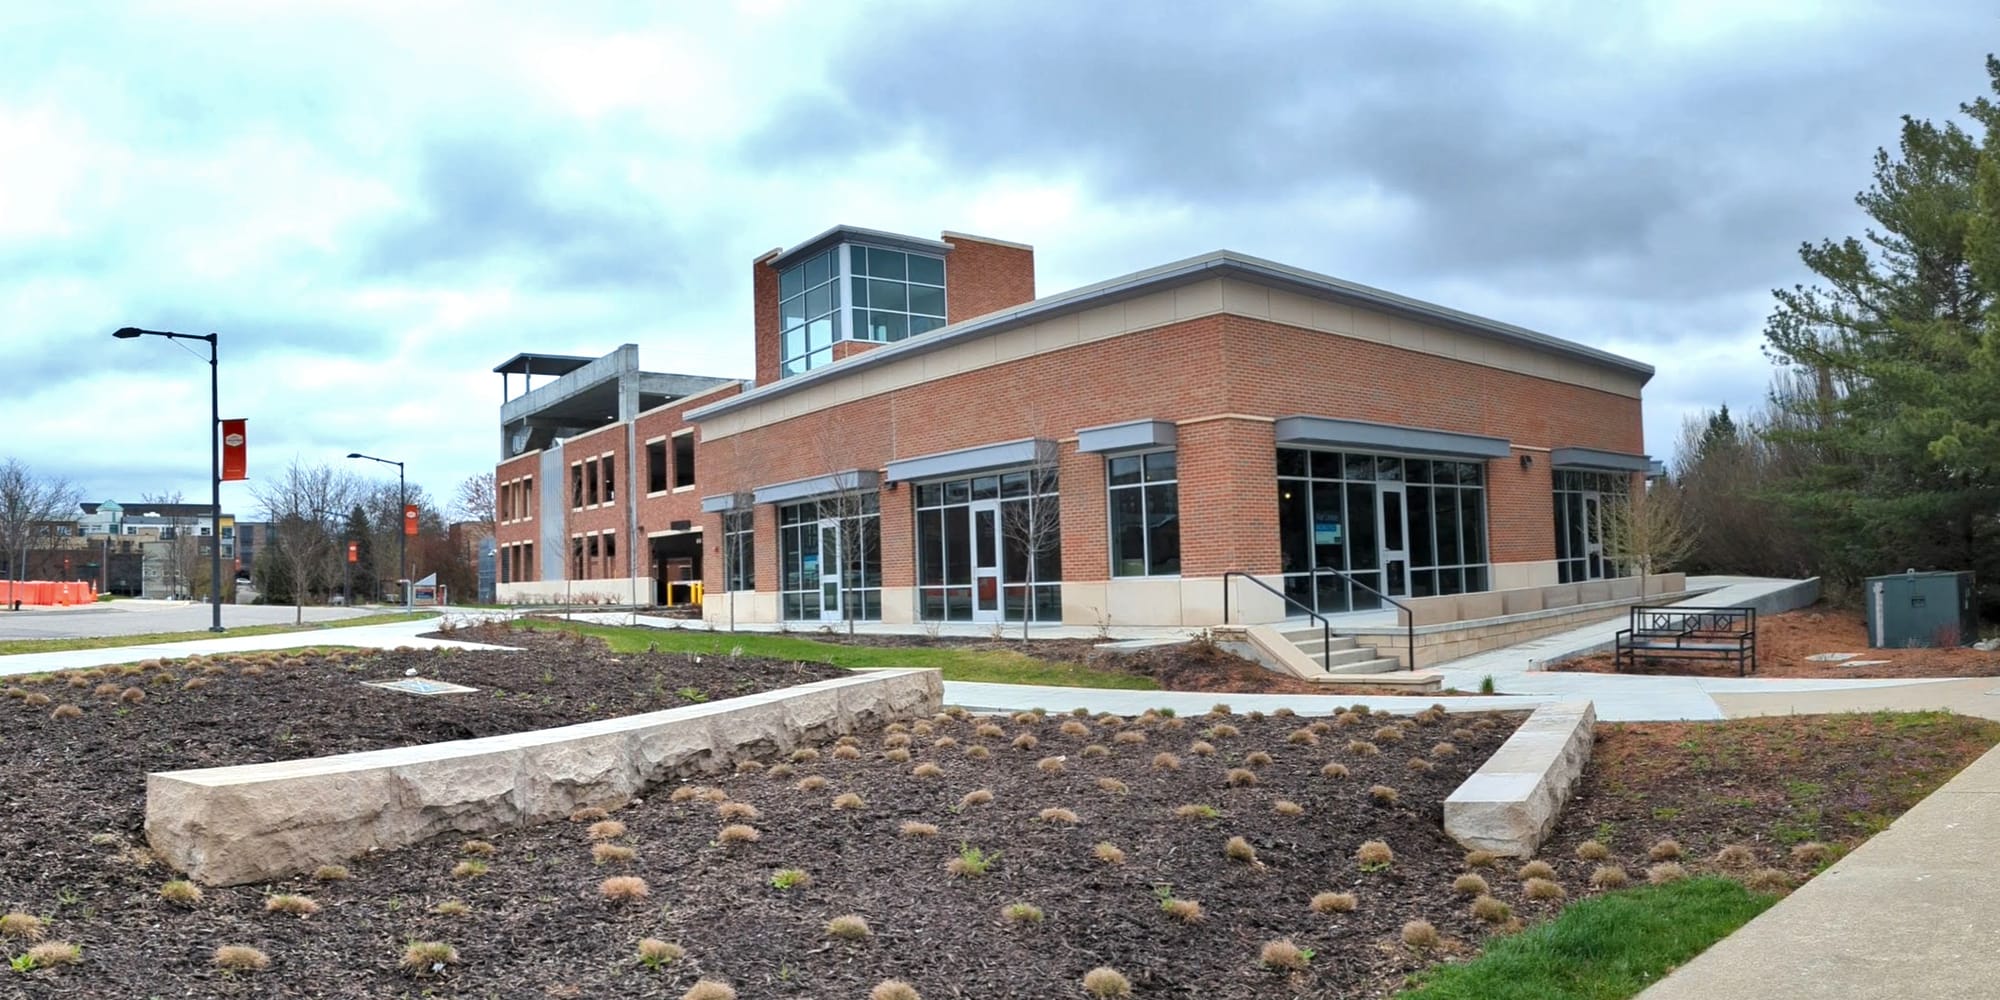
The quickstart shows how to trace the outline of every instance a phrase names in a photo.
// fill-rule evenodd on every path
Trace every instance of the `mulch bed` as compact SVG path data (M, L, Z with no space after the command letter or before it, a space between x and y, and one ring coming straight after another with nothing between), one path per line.
M137 787L145 768L265 759L272 730L313 731L323 749L356 717L328 693L283 709L224 690L209 695L234 712L197 726L162 690L124 718L96 704L84 718L0 743L8 773L56 777L7 785L0 904L49 917L50 935L84 945L82 966L0 979L31 997L681 996L700 976L727 979L748 997L862 997L881 979L906 978L928 998L1078 996L1084 972L1108 964L1132 979L1138 996L1227 998L1384 995L1439 957L1472 951L1487 932L1450 888L1464 853L1441 833L1441 800L1518 725L1519 713L1404 720L1401 742L1374 735L1383 718L1350 718L1309 746L1287 742L1307 719L1229 717L1238 734L1212 732L1220 718L1122 720L1020 715L990 736L951 716L911 727L911 761L891 760L896 734L864 734L858 759L838 759L831 743L817 757L717 781L721 796L754 806L757 842L722 846L717 805L662 789L614 814L627 828L610 840L638 852L632 863L594 864L586 824L560 823L499 835L485 875L453 877L462 855L457 837L350 862L353 879L211 889L191 910L165 904L155 892L171 874L134 848ZM449 941L461 963L415 977L396 968L410 940ZM325 688L358 699L339 667L302 684L304 668L275 668L246 687ZM269 971L225 976L209 960L220 944L251 944L272 956ZM1281 937L1316 953L1302 973L1260 968L1259 946ZM653 972L634 961L636 942L647 936L679 943L687 958ZM1398 943L1405 920L1428 918L1445 937L1441 949L1419 954ZM966 845L999 854L986 877L954 878L944 867ZM638 902L606 903L598 884L616 874L643 877L651 893ZM272 892L305 893L322 908L306 919L263 912ZM874 935L854 944L828 938L825 922L848 912L865 916ZM1397 854L1388 870L1361 872L1354 851L1368 839L1383 839ZM1353 891L1360 904L1351 914L1317 915L1306 904L1320 891ZM1255 750L1270 754L1251 787L1229 787L1224 776ZM1162 895L1201 903L1203 922L1181 925L1161 910ZM1009 926L1000 911L1016 901L1041 907L1040 923ZM1223 843L1238 835L1256 848L1255 864L1226 859ZM787 890L772 886L774 871L803 868L811 883ZM1115 866L1092 856L1095 843L1115 843L1127 857ZM904 820L936 824L934 837L899 837ZM1182 804L1213 805L1216 818L1175 819ZM1554 911L1496 886L1526 916ZM1373 737L1381 753L1364 757L1347 749L1351 738ZM1393 806L1370 801L1376 782L1399 791ZM1078 824L1039 817L1049 807L1074 809ZM992 803L961 806L962 795L984 787ZM863 808L835 810L835 795L860 795ZM431 912L448 899L466 904L461 917ZM1179 754L1178 771L1155 766L1160 751ZM9 704L10 722L47 717ZM1330 760L1352 769L1346 778L1321 775ZM1192 752L1204 735L1218 748L1212 757ZM1038 761L1061 757L1061 773L1044 773ZM1279 815L1279 800L1298 803L1300 816ZM911 772L926 761L942 772L928 778ZM799 790L803 778L825 778L824 788ZM191 746L200 759L171 759Z
M1987 652L1969 648L1870 648L1862 611L1822 604L1776 615L1759 615L1757 625L1757 670L1749 676L1777 678L1909 678L2000 676L2000 652ZM1738 676L1735 663L1709 659L1680 660L1642 657L1628 673L1731 677ZM1544 670L1614 673L1614 654L1606 652L1549 663ZM1811 654L1856 653L1855 660L1888 662L1859 666L1807 659Z
M891 648L928 647L1014 652L1049 662L1084 664L1098 670L1122 672L1154 679L1163 690L1193 692L1362 694L1361 689L1330 689L1272 671L1253 660L1234 654L1212 642L1194 641L1129 649L1104 649L1100 639L1032 639L1028 641L971 637L880 634L821 632L807 636L818 641Z

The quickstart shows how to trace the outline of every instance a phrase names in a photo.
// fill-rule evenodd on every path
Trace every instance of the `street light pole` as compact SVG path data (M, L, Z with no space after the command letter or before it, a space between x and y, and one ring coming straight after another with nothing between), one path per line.
M347 455L348 459L362 459L397 466L399 479L399 522L398 529L399 551L399 586L403 593L406 612L413 609L413 583L409 579L407 551L408 525L400 522L407 519L408 506L404 463L354 452Z
M211 484L212 488L211 531L211 597L212 617L211 632L220 633L225 631L222 623L221 538L221 523L220 485L222 481L221 464L221 424L219 414L218 334L194 335L126 327L112 333L115 339L132 339L143 336L156 336L169 339L206 341L210 349L209 363L211 370L211 424L209 430L211 442Z

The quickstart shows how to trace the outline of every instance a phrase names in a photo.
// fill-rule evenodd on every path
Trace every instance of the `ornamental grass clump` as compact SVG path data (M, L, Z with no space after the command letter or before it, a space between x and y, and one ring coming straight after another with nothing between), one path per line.
M1147 733L1137 729L1126 729L1116 733L1113 738L1113 742L1117 744L1142 744L1148 741Z
M321 882L349 881L352 877L350 870L340 865L324 865L316 868L312 875L313 880Z
M858 914L848 914L831 918L823 928L827 936L842 940L855 941L865 939L872 935L872 930L864 917Z
M1186 924L1198 924L1204 921L1206 916L1200 903L1194 900L1176 898L1166 894L1161 900L1160 906L1162 911L1170 917Z
M980 760L988 759L991 755L990 749L985 746L976 744L970 746L965 749L965 754L968 758Z
M1609 849L1603 844L1595 840L1586 840L1578 845L1575 850L1575 855L1579 860L1590 861L1601 861L1609 857Z
M1250 787L1258 784L1258 779L1255 773L1245 768L1232 768L1225 774L1225 783L1231 787Z
M976 878L984 876L999 859L999 852L986 852L975 846L962 844L960 853L946 864L946 869L950 874L964 878Z
M933 824L910 820L902 822L899 828L899 836L906 838L923 838L936 836L939 828Z
M682 994L681 1000L737 1000L738 996L737 991L726 982L705 978L698 981Z
M961 808L992 803L995 794L990 790L981 788L967 793L961 797L959 804Z
M751 822L757 820L760 816L759 812L752 804L736 801L729 801L717 804L716 810L718 818L726 822Z
M1401 931L1401 939L1406 946L1417 951L1426 951L1436 948L1440 942L1440 937L1436 927L1426 920L1417 919L1406 922Z
M460 852L468 856L481 857L490 857L496 853L495 845L485 840L471 839L463 842L460 846Z
M1155 770L1178 771L1182 765L1180 759L1174 754L1167 752L1159 752L1152 758L1152 766Z
M1722 847L1715 857L1715 862L1722 867L1734 870L1748 869L1754 866L1757 860L1755 852L1747 846L1739 844L1733 844Z
M779 869L773 874L770 880L772 887L782 891L806 887L811 883L811 874L802 869L794 868Z
M1309 904L1312 911L1318 914L1329 915L1354 911L1358 905L1358 900L1355 894L1346 892L1334 892L1328 891L1315 894Z
M1177 818L1193 820L1212 820L1220 817L1221 813L1216 807L1206 804L1184 804L1174 808L1174 814Z
M17 962L24 963L27 969L39 969L78 965L81 960L81 948L73 943L62 941L52 941L35 945L27 950Z
M1039 746L1039 739L1032 734L1022 733L1010 743L1013 748L1019 750L1034 750Z
M1351 771L1345 765L1337 762L1329 762L1320 769L1321 776L1334 779L1343 779L1349 777Z
M1790 856L1793 863L1803 865L1814 866L1822 864L1831 859L1832 851L1826 844L1814 841L1797 844L1791 849Z
M1111 865L1123 865L1126 860L1126 852L1109 842L1098 842L1093 848L1093 856L1098 860Z
M1080 737L1088 735L1091 731L1088 725L1075 719L1070 719L1065 721L1058 727L1060 732L1066 735Z
M789 758L795 763L806 763L818 761L822 756L818 749L810 747L802 747L793 751Z
M995 723L985 722L975 727L975 736L982 738L995 739L1002 738L1006 735L1004 728Z
M1063 825L1076 825L1081 821L1074 811L1060 807L1049 807L1041 810L1038 814L1038 818L1041 822Z
M1224 856L1235 861L1253 864L1258 862L1257 852L1247 839L1241 836L1232 836L1226 842L1224 848Z
M1545 862L1538 859L1529 861L1522 865L1517 872L1517 876L1524 881L1537 878L1544 879L1555 879L1556 874L1552 866Z
M266 912L293 915L303 918L317 913L320 908L318 904L309 898L302 895L292 894L275 894L266 898L265 908Z
M46 694L39 692L29 692L22 700L24 705L31 707L43 707L52 703L52 699Z
M79 718L84 714L81 708L73 704L66 703L56 707L51 713L51 718L58 720L69 720Z
M1471 912L1476 919L1492 924L1504 924L1512 918L1511 906L1504 901L1490 895L1481 894L1472 901Z
M476 878L486 875L489 870L488 864L482 860L474 858L458 862L451 871L452 877L460 879Z
M636 853L632 847L601 842L592 845L591 853L594 863L598 865L617 863L629 863L635 859Z
M1599 865L1592 873L1589 880L1591 886L1598 889L1613 890L1626 887L1631 880L1624 868L1614 865Z
M599 895L607 901L614 903L630 902L646 898L650 893L649 887L644 879L636 876L613 876L602 881L599 886Z
M1377 804L1386 806L1396 804L1400 794L1392 787L1378 784L1372 786L1369 790L1370 797Z
M1350 740L1346 746L1348 752L1357 756L1369 757L1378 755L1381 751L1376 744L1365 740Z
M1064 758L1059 756L1051 756L1040 759L1037 763L1037 769L1046 774L1060 774L1066 770Z
M1044 914L1041 909L1033 904L1025 902L1018 902L1007 905L1002 911L1002 918L1009 923L1016 924L1033 924L1040 923L1044 918Z
M1122 796L1128 794L1129 788L1122 780L1110 777L1104 777L1097 780L1096 784L1099 790L1109 795Z
M458 964L461 960L455 948L447 942L427 941L414 941L407 946L399 963L403 970L415 975L435 974L442 971L446 966Z
M1783 893L1792 887L1792 877L1783 870L1772 868L1765 868L1755 871L1743 879L1744 885L1752 891L1767 893Z
M1489 851L1478 849L1468 851L1464 858L1464 863L1467 868L1476 869L1490 869L1495 867L1497 863L1497 855Z
M724 845L730 845L756 842L761 838L761 834L755 827L745 824L732 824L724 827L718 832L717 843Z
M270 959L265 953L253 947L241 945L223 945L215 949L211 961L217 968L230 972L253 972L267 970L270 964Z
M45 924L39 917L23 912L10 912L0 916L0 937L12 938L30 941L39 941L45 933Z
M650 970L656 970L685 958L685 950L677 944L654 938L642 938L637 945L636 961Z
M146 695L143 689L136 687L127 687L118 694L118 700L127 704L137 704L145 701Z
M1432 757L1441 759L1455 755L1458 748L1454 743L1448 741L1436 743L1431 750Z
M1293 745L1312 746L1318 745L1319 740L1318 735L1309 728L1301 728L1287 735L1286 742Z
M846 811L855 811L865 808L866 804L862 797L856 793L848 792L835 797L831 802L832 809Z
M1385 842L1378 840L1364 841L1356 850L1355 858L1362 871L1373 872L1386 870L1393 865L1395 854Z
M846 761L860 760L863 755L859 748L848 745L834 747L831 755L836 759Z
M1378 743L1397 743L1402 741L1404 737L1404 731L1399 727L1391 725L1378 728L1373 734L1373 740Z
M1311 950L1301 948L1287 938L1266 942L1260 949L1259 962L1270 970L1301 971L1307 967L1312 956Z
M1687 878L1688 874L1684 867L1676 862L1665 862L1651 866L1647 871L1648 881L1656 885L1661 885L1681 881Z
M1273 804L1273 812L1278 815L1286 817L1296 817L1302 815L1305 811L1303 807L1294 801L1283 799L1278 799Z
M1254 751L1245 755L1244 762L1248 767L1265 767L1273 764L1273 758L1269 753L1262 751Z
M822 776L814 775L802 779L794 785L798 791L811 792L820 790L827 786L829 780Z
M939 765L929 762L925 762L918 765L910 771L913 777L930 779L942 777L944 773Z
M873 986L868 995L868 1000L921 1000L921 996L914 986L904 980L886 980Z
M1674 838L1663 838L1654 844L1649 850L1648 854L1649 860L1660 862L1678 860L1682 855L1682 848Z
M430 912L435 915L453 917L465 916L471 914L471 907L462 901L454 899L447 899L430 908Z
M1406 769L1414 773L1423 774L1431 773L1436 768L1429 760L1420 757L1413 757L1406 762Z
M588 806L576 809L567 817L571 823L592 823L608 819L608 812L600 807ZM700 792L693 786L684 786L677 789L669 798L674 802L682 802L696 797Z
M1083 987L1090 996L1103 1000L1128 997L1132 996L1132 987L1129 980L1121 973L1109 967L1098 967L1092 969L1085 974L1082 980Z
M92 692L94 696L104 699L113 699L119 697L121 690L121 686L115 683L106 682L97 685Z
M1565 898L1566 892L1558 882L1545 878L1527 878L1523 884L1523 892L1527 899L1542 901L1551 901Z
M1189 746L1187 752L1192 755L1203 757L1213 756L1216 752L1214 745L1208 742L1197 740Z
M1235 726L1228 724L1219 724L1210 728L1204 735L1210 740L1216 740L1233 738L1240 735L1240 730Z
M1460 895L1471 896L1479 896L1486 895L1490 890L1490 886L1486 879L1477 874L1469 873L1457 877L1453 883L1453 890Z
M198 905L203 897L202 890L192 882L184 880L172 880L163 884L158 891L160 896L165 902L184 907L192 907ZM0 923L4 923L4 918L0 918Z
M1081 755L1086 758L1102 758L1110 755L1110 749L1102 744L1091 744L1084 747L1081 752Z

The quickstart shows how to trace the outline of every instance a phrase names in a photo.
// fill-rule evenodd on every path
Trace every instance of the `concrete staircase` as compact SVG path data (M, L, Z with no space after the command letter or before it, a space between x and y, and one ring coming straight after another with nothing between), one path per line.
M1333 635L1329 645L1320 626L1314 622L1299 626L1288 626L1280 629L1279 634L1317 667L1321 664L1322 650L1329 652L1325 662L1328 672L1336 674L1380 674L1404 670L1396 657L1382 657L1374 646L1362 644L1353 636Z

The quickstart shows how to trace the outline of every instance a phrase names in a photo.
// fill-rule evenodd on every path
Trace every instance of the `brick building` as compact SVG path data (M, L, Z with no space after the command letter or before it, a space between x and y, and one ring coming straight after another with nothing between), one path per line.
M668 600L681 579L701 579L709 618L743 621L935 620L1197 625L1220 621L1225 572L1251 573L1299 604L1328 613L1376 608L1380 600L1558 584L1617 575L1601 548L1606 506L1645 472L1640 395L1652 368L1584 345L1241 254L1217 252L1036 299L1031 247L948 232L935 241L842 226L753 262L755 382L640 373L634 347L600 360L521 356L498 370L561 376L503 411L509 454L500 466L502 599L576 591ZM1277 611L1277 601L1237 583L1236 597ZM550 409L589 395L563 419Z

